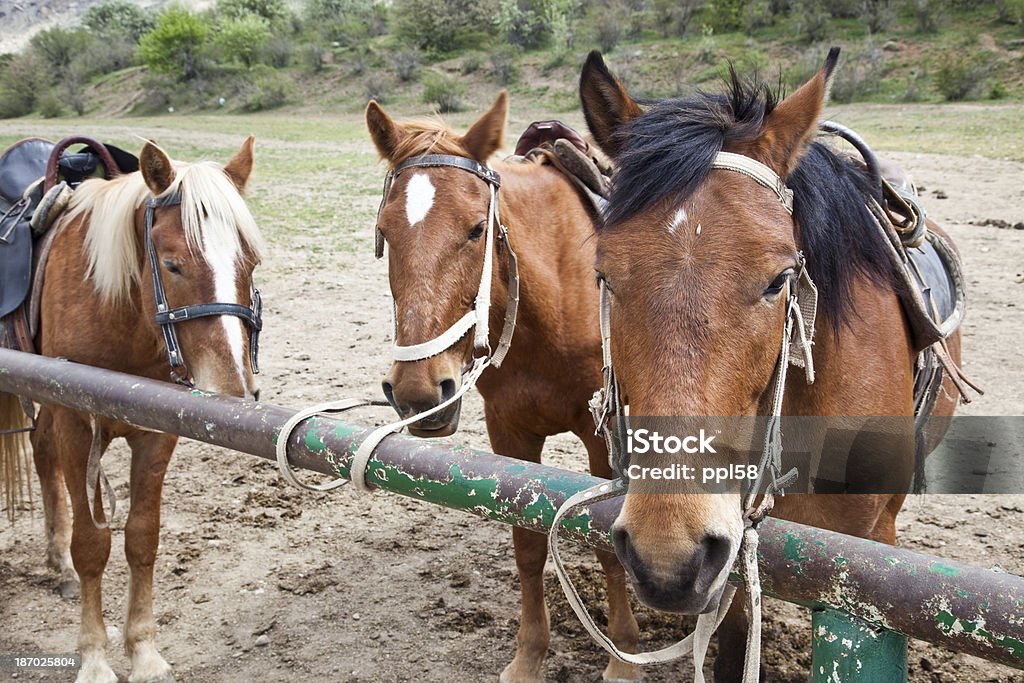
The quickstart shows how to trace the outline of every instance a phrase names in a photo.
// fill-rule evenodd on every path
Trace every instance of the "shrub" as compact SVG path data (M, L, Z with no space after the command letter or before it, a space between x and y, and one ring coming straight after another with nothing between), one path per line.
M798 34L808 43L818 42L827 37L829 24L829 14L823 0L794 0L791 11Z
M629 15L628 8L617 2L611 2L590 8L590 23L594 34L595 40L603 52L610 52L616 47L625 35L628 24Z
M996 0L995 4L999 21L1006 23L1019 25L1024 23L1024 0Z
M534 49L553 42L560 42L561 36L575 12L576 1L572 0L498 0L498 12L495 22L499 31L503 34L508 42L524 49Z
M82 25L107 40L114 38L122 38L133 44L137 43L141 36L153 28L154 24L151 16L134 3L123 0L108 0L89 8L82 18Z
M265 55L265 51L271 39L270 25L267 19L254 14L246 14L238 18L223 19L218 25L214 38L214 43L221 51L222 56L226 61L239 63L249 68L259 62L259 58Z
M178 80L185 81L195 79L206 66L206 59L203 48L209 32L207 23L187 10L177 7L170 7L159 17L155 27L140 39L139 50L143 60L153 72L177 75Z
M284 0L218 0L216 6L216 14L223 19L241 19L247 16L256 16L265 19L269 24L281 27L287 26L291 18L291 12Z
M49 75L46 67L41 58L30 51L10 57L0 69L0 119L18 117L28 114L35 108L39 94L49 87Z
M944 8L941 0L910 0L913 7L914 14L917 21L917 30L921 33L936 33L944 18Z
M929 77L927 70L923 68L919 70L911 72L903 92L899 95L898 100L905 102L912 103L925 101L927 98L927 94L926 90Z
M869 43L865 49L849 51L842 65L837 70L834 76L831 91L831 100L840 103L847 103L864 99L877 92L883 77L885 59L883 51Z
M46 118L58 118L65 114L64 106L61 98L55 90L51 89L40 96L37 105L37 109L40 115Z
M379 103L385 103L386 99L387 83L386 79L381 74L375 73L371 73L367 78L365 82L365 89L366 101L375 100Z
M935 72L935 86L940 95L947 101L957 101L974 98L980 92L984 85L987 68L984 60L975 55L962 54L965 51L958 50L943 55Z
M681 37L685 36L693 16L701 9L703 4L702 0L653 0L652 5L654 18L656 27L663 37Z
M496 51L490 55L491 69L491 74L498 83L504 86L511 84L518 78L518 70L516 66L517 52L511 48L505 48Z
M31 47L44 61L48 66L59 73L64 72L91 41L91 37L86 29L79 28L68 30L58 27L54 27L37 33L30 40Z
M393 55L392 62L400 81L405 82L410 82L415 81L420 64L421 56L419 49L414 49L404 50L397 52Z
M430 72L424 80L424 87L422 99L426 103L436 105L441 113L456 112L462 108L462 98L464 94L464 87L459 81L436 72Z
M268 68L261 68L254 73L245 98L245 109L252 111L261 111L280 107L286 104L295 94L294 86L290 80L275 70Z
M744 12L743 21L743 25L744 31L747 35L751 35L760 29L773 25L774 19L769 0L755 0L747 5Z
M477 72L480 68L482 62L482 58L480 52L469 52L463 59L460 68L461 73L464 75L468 75Z
M739 29L742 25L743 16L746 0L711 0L707 6L706 16L710 27L717 33L724 33Z
M331 54L327 48L317 44L306 44L299 50L299 59L302 66L312 73L318 73L323 71Z
M870 33L875 34L879 33L887 29L890 25L895 17L895 8L893 0L864 0L859 17L864 24L868 27Z
M405 43L415 46L432 54L443 54L483 46L493 39L494 18L499 14L499 0L394 0L391 10L392 28L397 37Z

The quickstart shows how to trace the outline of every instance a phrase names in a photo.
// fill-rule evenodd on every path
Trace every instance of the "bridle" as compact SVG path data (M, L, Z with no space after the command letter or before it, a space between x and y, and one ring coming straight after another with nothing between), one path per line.
M161 330L171 370L171 380L189 387L194 387L194 381L188 370L174 326L180 323L203 317L229 315L241 318L245 323L248 330L250 360L253 373L258 373L258 342L262 324L261 316L262 302L259 290L254 285L251 290L251 306L221 302L197 304L173 308L168 303L160 272L159 261L151 236L156 209L169 206L179 206L182 200L178 192L147 200L144 222L144 240L152 271L156 309L155 320Z
M397 321L395 321L395 340L392 349L393 360L401 362L409 362L427 359L442 353L459 341L474 326L474 370L486 357L494 367L500 367L510 345L517 313L519 284L517 258L508 241L507 229L500 221L498 194L501 182L500 175L485 165L468 158L452 155L430 154L413 157L399 164L386 175L375 231L375 255L379 260L384 254L384 237L379 225L380 215L388 199L393 182L403 172L412 168L450 167L460 169L473 174L484 182L489 192L488 218L484 236L484 262L474 307L443 332L432 339L418 344L404 346L397 344ZM504 325L497 347L492 354L489 337L489 322L491 285L493 269L493 253L496 248L508 252L508 295Z
M377 401L348 399L317 405L296 413L279 432L276 452L278 467L283 478L296 487L314 491L330 491L351 481L355 488L362 491L370 490L365 480L366 467L375 449L384 438L453 404L472 388L484 371L491 366L500 367L509 349L514 331L519 301L519 278L517 257L509 242L507 228L501 223L499 209L500 175L485 165L471 159L453 155L429 154L410 158L391 169L386 176L375 229L375 257L383 258L385 241L380 226L380 216L388 200L394 180L403 172L412 168L450 167L469 172L484 182L488 189L489 199L484 240L484 257L481 277L473 308L447 329L432 339L413 345L397 345L397 314L392 349L393 360L400 362L413 362L439 355L459 342L474 327L473 360L463 374L461 387L451 396L432 408L375 429L361 443L353 457L350 467L350 479L339 478L322 484L310 485L297 479L287 458L287 445L289 436L297 425L313 415L342 412L365 405L388 405ZM507 299L503 328L496 347L492 352L489 337L489 322L494 254L496 250L507 254Z
M757 476L741 498L744 531L739 554L746 592L749 623L743 682L758 683L760 661L760 587L756 554L758 540L757 527L772 509L775 494L783 495L784 488L793 484L797 476L796 468L782 474L781 412L788 367L791 363L804 368L808 384L814 381L812 346L817 293L800 252L797 270L787 283L782 341L769 391L771 397L770 412ZM737 589L727 583L716 611L699 615L695 632L673 645L653 652L629 653L621 651L596 625L565 570L558 548L559 524L576 508L623 495L627 492L627 481L623 474L629 458L615 433L624 434L628 418L611 360L611 298L609 290L603 279L600 283L600 326L602 342L604 386L596 393L590 403L598 433L605 437L616 479L579 492L568 498L556 512L548 538L550 551L560 583L571 607L589 634L609 653L626 663L645 664L669 661L693 652L696 683L703 683L703 660L712 635L727 613ZM772 191L789 214L793 214L793 194L776 172L748 156L719 151L710 167L743 174Z

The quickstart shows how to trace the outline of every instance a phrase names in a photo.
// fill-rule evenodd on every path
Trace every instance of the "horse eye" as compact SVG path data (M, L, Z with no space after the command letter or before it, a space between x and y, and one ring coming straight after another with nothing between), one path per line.
M485 230L486 222L481 220L470 232L468 238L472 241L477 241L481 238Z
M794 273L794 268L788 268L776 276L776 277L765 291L763 296L770 298L778 295Z
M180 266L175 262L166 258L163 262L165 269L169 272L173 274L180 275L181 271Z

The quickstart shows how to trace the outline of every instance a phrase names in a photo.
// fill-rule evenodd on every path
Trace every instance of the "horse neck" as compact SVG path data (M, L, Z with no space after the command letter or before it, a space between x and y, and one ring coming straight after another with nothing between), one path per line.
M68 225L56 224L53 229L63 231L56 237L47 262L42 297L41 315L43 320L40 336L41 352L45 355L67 356L77 361L140 374L153 374L148 368L162 368L166 362L159 331L146 312L151 308L143 305L142 297L151 290L147 287L134 287L124 299L114 302L104 300L87 276L89 262L84 242L89 218L78 218ZM165 380L166 372L157 377Z
M593 287L594 248L592 239L593 225L576 191L567 180L551 167L517 162L500 162L494 166L501 175L500 213L502 222L508 229L509 241L518 258L520 289L517 330L514 338L513 349L542 344L549 348L553 334L571 324L581 314L569 302L577 302L579 287ZM506 256L497 256L492 285L491 330L501 331L508 291Z

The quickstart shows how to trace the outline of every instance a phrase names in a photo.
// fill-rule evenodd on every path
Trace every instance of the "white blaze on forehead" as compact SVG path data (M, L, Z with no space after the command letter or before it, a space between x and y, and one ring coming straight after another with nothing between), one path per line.
M432 207L435 194L435 189L427 175L423 173L417 173L411 177L406 187L406 215L411 227L424 219Z
M204 230L203 239L204 256L212 271L214 282L214 300L219 303L239 303L238 298L236 265L238 244L215 236L231 234L223 230ZM245 376L243 330L244 321L236 316L222 315L220 320L225 330L226 337L243 387L246 387Z
M679 227L687 222L687 215L684 208L680 207L675 214L669 224L668 229L670 233L675 233Z

